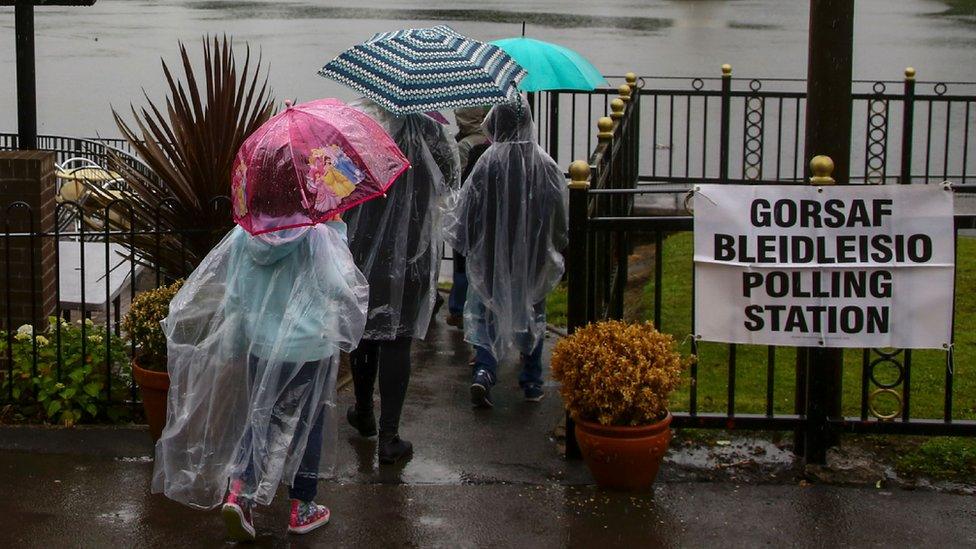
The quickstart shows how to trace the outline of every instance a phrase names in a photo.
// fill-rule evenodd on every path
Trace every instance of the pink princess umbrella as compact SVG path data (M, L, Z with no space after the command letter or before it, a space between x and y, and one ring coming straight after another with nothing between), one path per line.
M286 101L286 109L266 122L245 140L236 157L232 177L232 196L234 221L253 235L316 224L329 220L346 210L383 194L402 172L409 168L409 162L385 130L369 116L335 99L322 99L294 105Z

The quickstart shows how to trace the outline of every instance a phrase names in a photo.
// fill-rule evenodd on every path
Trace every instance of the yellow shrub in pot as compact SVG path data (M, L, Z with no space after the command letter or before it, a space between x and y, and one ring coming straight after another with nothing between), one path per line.
M561 393L566 407L573 417L605 425L627 426L648 425L661 420L668 412L668 397L680 384L682 371L694 362L694 357L685 357L675 350L675 341L671 335L658 332L650 322L632 323L612 320L594 323L579 329L556 345L552 357L552 377L561 383Z

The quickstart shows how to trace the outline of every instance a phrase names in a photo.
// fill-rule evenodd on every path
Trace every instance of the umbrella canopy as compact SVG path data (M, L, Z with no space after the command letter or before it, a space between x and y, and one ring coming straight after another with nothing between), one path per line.
M528 72L528 76L519 82L519 89L528 92L548 90L592 90L607 83L603 76L589 61L574 51L559 45L529 38L522 37L502 39L492 42L507 53Z
M323 99L292 106L286 102L287 108L266 122L245 140L235 159L231 193L235 222L253 235L290 228L313 225L333 218L341 212L384 193L409 164L395 143L382 127L370 117L336 99Z
M466 38L449 27L441 25L429 28L403 30L377 34L368 41L350 48L324 66L318 73L322 76L334 79L353 88L396 115L472 106L500 104L513 101L518 93L516 86L526 73L512 58L497 46Z

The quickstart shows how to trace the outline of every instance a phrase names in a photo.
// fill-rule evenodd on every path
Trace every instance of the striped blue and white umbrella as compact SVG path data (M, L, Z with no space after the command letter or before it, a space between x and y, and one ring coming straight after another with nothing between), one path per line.
M372 99L396 115L473 106L490 105L513 101L518 93L517 84L527 74L510 56L497 46L467 38L447 26L440 25L431 28L411 29L376 34L372 39L348 49L324 66L318 74L345 84Z

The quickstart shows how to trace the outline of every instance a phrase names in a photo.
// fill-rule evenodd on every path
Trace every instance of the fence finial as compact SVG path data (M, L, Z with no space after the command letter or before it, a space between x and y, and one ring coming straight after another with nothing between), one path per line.
M625 102L629 101L631 98L631 89L630 85L626 84L621 84L618 88L618 93L620 98Z
M832 185L836 183L835 179L831 176L835 168L833 160L829 156L823 155L817 155L812 158L809 165L811 170L812 175L809 180L811 185Z
M614 122L610 117L602 117L598 119L597 126L599 130L597 136L600 142L607 142L613 138Z
M625 79L628 85L631 89L632 92L637 85L637 75L633 72L627 72L625 75Z
M721 66L722 76L725 77L731 77L732 73L732 65L730 64L724 64Z
M904 75L906 80L915 80L916 74L916 72L915 68L911 67L906 67L904 71Z
M611 101L610 105L611 111L611 115L610 115L613 120L618 120L623 117L625 108L625 104L622 98L616 98Z
M587 189L590 185L590 176L591 170L589 164L583 160L576 160L570 164L569 169L570 178L569 189Z

